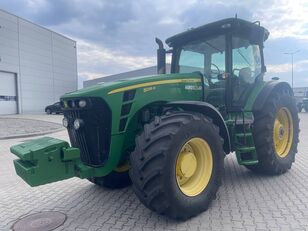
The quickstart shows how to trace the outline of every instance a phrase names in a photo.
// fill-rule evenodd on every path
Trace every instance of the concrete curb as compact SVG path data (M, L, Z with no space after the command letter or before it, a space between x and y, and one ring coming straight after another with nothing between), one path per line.
M12 139L21 138L39 136L54 133L59 132L65 130L65 128L63 127L59 127L60 123L52 122L44 120L34 119L25 118L7 117L3 117L1 118L8 119L14 119L19 120L19 119L23 120L36 121L44 122L49 124L53 124L57 125L58 128L46 130L44 131L40 131L29 133L25 133L17 134L10 135L0 136L0 140Z
M27 134L14 135L10 136L0 137L0 140L12 139L21 138L30 137L39 136L43 135L50 134L58 132L65 130L65 128L59 128L57 129L44 132L39 132Z

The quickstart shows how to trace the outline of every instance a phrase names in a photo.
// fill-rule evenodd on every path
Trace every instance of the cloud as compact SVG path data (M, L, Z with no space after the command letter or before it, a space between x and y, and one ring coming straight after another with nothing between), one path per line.
M82 40L77 43L78 59L78 72L79 76L83 81L109 75L116 73L133 70L155 65L156 60L155 56L134 56L118 51L111 50L98 45L92 44Z
M304 72L307 58L308 46L308 19L306 15L308 11L308 4L306 0L261 0L257 1L253 0L242 1L236 0L220 0L214 1L192 0L181 1L175 0L155 0L124 0L118 1L98 0L67 0L11 0L9 1L0 1L0 7L11 12L63 34L76 40L78 47L78 66L80 81L106 75L113 74L154 65L157 46L154 41L154 37L166 38L189 28L199 26L219 19L237 16L252 21L260 20L262 25L269 29L271 34L266 44L265 55L269 73L280 74L286 78L290 69L290 57L282 54L297 49L302 49L295 57L296 69L298 76L297 81L304 82L305 76Z
M192 5L184 11L182 13L180 16L184 24L184 28L189 28L203 25L210 22L230 17L235 17L236 14L241 18L248 20L251 20L252 13L250 9L243 4L229 4L228 1L199 1Z
M281 81L285 81L289 83L290 85L292 82L292 64L290 63L282 63L284 64L280 64L270 65L272 64L267 65L267 72L265 76L265 80L269 80L273 77L275 76L279 77ZM302 60L295 62L294 61L293 67L294 83L294 87L307 87L308 85L308 80L307 76L308 70L308 59L306 60Z
M308 27L308 19L307 15L308 9L308 5L306 0L299 0L295 1L291 0L272 0L272 2L264 1L259 1L259 5L260 3L264 7L256 8L255 9L253 17L262 19L263 24L269 28L271 32L271 38L275 39L277 38L292 37L300 39L308 40L307 25Z
M284 64L271 65L267 65L267 69L269 73L273 74L277 74L281 73L290 72L292 71L292 64L290 63L282 63ZM303 60L293 63L293 70L296 72L302 72L307 71L308 73L308 60Z

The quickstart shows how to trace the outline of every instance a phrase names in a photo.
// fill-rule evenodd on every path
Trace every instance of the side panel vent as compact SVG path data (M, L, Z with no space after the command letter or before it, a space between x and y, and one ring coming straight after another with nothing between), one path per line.
M127 103L129 104L124 104L121 109L121 116L123 116L128 115L131 109L132 103Z
M120 132L125 130L126 125L127 121L127 118L123 118L120 120L119 129Z
M128 90L130 91L125 91L123 95L123 102L129 101L133 100L135 96L136 90Z

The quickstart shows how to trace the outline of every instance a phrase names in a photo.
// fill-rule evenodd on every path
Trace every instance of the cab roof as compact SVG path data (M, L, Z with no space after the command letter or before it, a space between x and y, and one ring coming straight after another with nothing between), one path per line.
M187 31L177 34L165 40L167 44L172 47L184 44L190 41L197 40L204 37L208 37L219 34L223 34L231 32L237 32L242 33L254 39L259 38L259 43L263 43L267 39L269 35L269 31L261 26L259 22L250 22L242 19L236 18L228 18L221 20L217 21L195 28L187 30Z

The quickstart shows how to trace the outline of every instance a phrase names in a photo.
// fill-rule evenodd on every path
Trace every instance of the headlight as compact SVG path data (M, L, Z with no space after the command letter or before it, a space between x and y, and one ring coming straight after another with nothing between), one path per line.
M65 116L62 121L63 126L66 128L68 127L68 120Z
M82 108L86 107L87 103L85 100L80 100L78 104L80 108Z
M80 119L76 119L74 122L74 129L76 130L81 129L79 128L83 125L83 121Z

